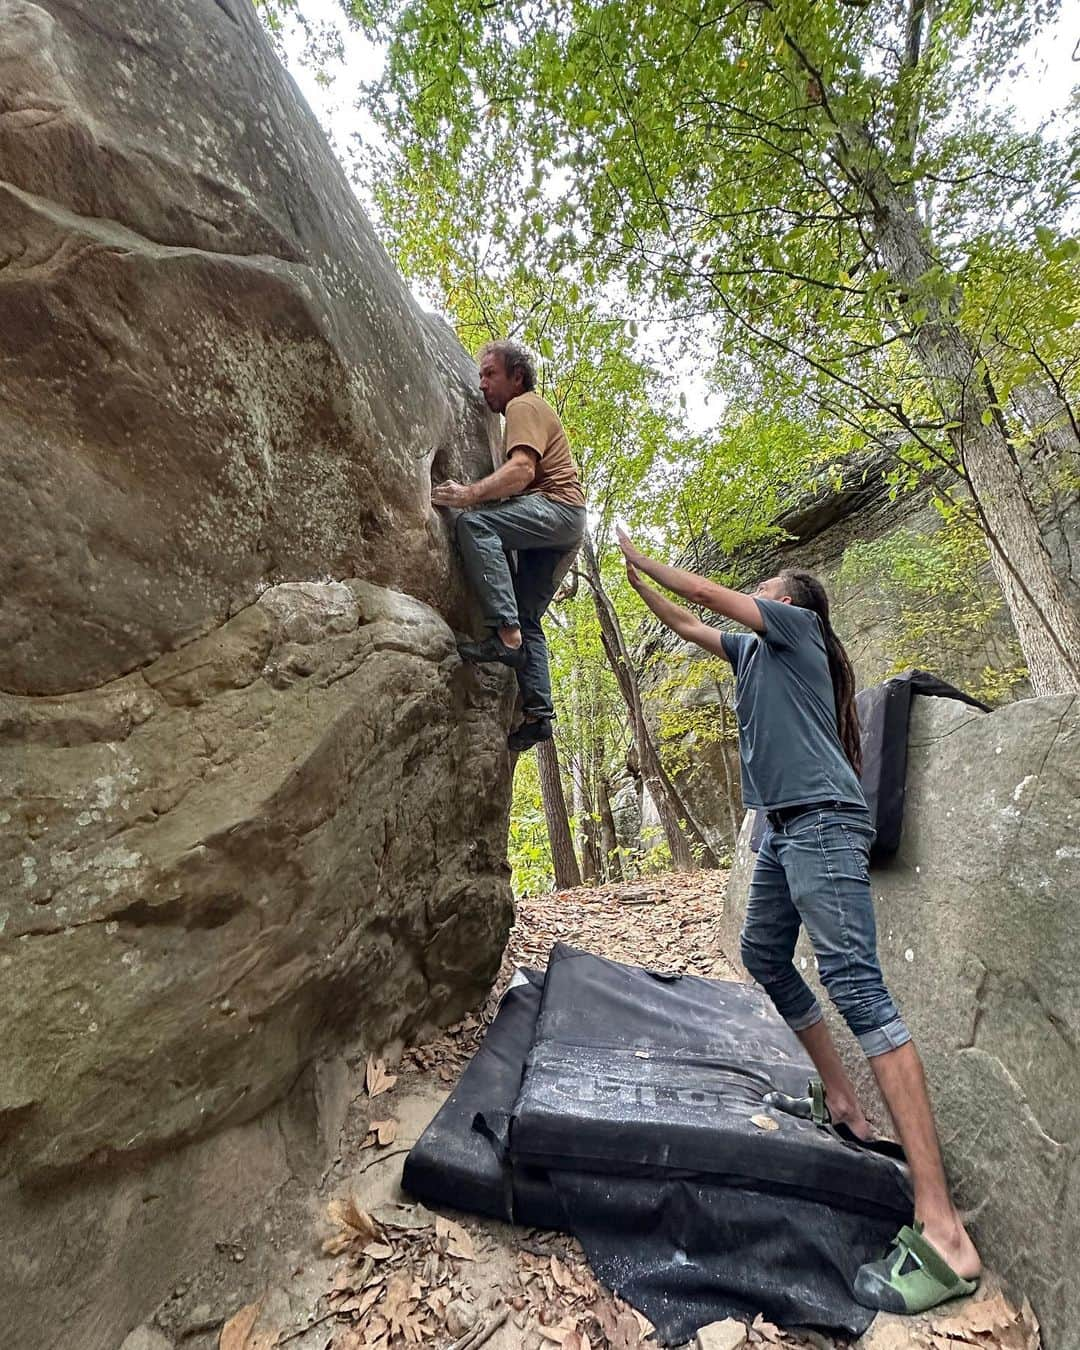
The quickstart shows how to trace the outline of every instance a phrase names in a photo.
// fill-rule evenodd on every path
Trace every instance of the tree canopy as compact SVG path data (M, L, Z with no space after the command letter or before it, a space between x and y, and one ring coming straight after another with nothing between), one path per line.
M835 430L891 446L917 471L946 465L960 480L983 531L1039 688L1075 688L1080 676L1080 617L1056 577L1039 533L1035 488L1020 473L1023 450L1051 430L1077 435L1071 412L1077 394L1077 242L1066 231L1077 188L1077 151L1067 108L1057 131L1020 129L991 94L1031 36L1055 16L1056 3L884 0L708 0L682 7L591 0L503 7L480 0L362 0L351 12L389 51L385 78L367 97L392 149L383 165L384 201L428 183L448 221L463 202L468 225L452 232L503 253L528 272L615 294L630 317L663 317L682 330L725 385L755 389L758 408L814 409Z
M359 149L354 167L390 252L416 289L449 316L469 350L493 336L516 335L539 353L541 390L562 415L589 489L596 562L590 583L557 605L550 626L567 795L586 852L608 790L640 770L632 709L593 601L602 589L608 618L632 634L640 613L609 550L611 523L623 517L662 550L704 570L778 533L782 512L812 485L837 486L884 463L896 494L929 484L944 526L851 546L839 575L850 582L872 577L898 610L894 657L933 664L949 641L977 640L1000 603L980 579L990 559L1024 653L1006 652L971 685L988 698L1007 697L1028 672L1037 692L1080 688L1080 626L1075 585L1050 558L1054 519L1080 488L1080 369L1077 99L1036 125L1017 118L1000 91L1019 70L1029 40L1057 19L1058 0L697 0L679 7L587 0L502 6L487 0L342 0L342 12L386 51L383 78L357 92L383 139ZM711 728L692 690L713 676L649 647L664 666L657 677L666 708L654 718L670 777L686 771L686 744L729 735L723 717ZM539 783L527 773L518 778L521 859L538 885ZM674 386L689 363L719 395L714 424L681 405ZM272 29L303 13L303 0L258 0ZM325 32L308 24L306 46L315 64L330 47Z

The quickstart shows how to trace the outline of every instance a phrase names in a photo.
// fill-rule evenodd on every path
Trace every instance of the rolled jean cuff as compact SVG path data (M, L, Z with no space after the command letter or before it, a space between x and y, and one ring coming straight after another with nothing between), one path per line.
M804 1031L822 1020L823 1015L821 1007L815 999L807 1010L803 1013L791 1016L785 1016L784 1020L791 1031L796 1032Z
M870 1058L898 1049L911 1040L911 1034L902 1017L896 1016L882 1026L857 1035L857 1039L865 1055Z

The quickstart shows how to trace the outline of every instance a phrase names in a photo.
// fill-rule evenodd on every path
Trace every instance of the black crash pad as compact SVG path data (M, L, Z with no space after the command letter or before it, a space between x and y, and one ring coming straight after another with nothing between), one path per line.
M850 1293L858 1265L879 1255L911 1210L906 1171L893 1162L763 1107L760 1098L772 1087L801 1093L812 1070L801 1046L759 991L748 985L658 974L559 946L554 947L545 976L523 971L508 992L480 1050L406 1160L402 1184L420 1200L515 1222L570 1231L581 1241L599 1278L653 1320L662 1344L676 1344L713 1319L761 1314L773 1322L860 1334L872 1318ZM752 1122L753 1114L775 1121L776 1130Z
M891 1160L845 1144L806 1121L763 1109L762 1097L773 1088L801 1096L814 1069L801 1045L757 986L685 976L673 980L558 944L551 954L532 1048L510 1126L510 1150L514 1163L553 1169L654 1176L680 1172L723 1183L731 1182L905 1219L911 1205L906 1175ZM772 1130L753 1120L763 1114Z

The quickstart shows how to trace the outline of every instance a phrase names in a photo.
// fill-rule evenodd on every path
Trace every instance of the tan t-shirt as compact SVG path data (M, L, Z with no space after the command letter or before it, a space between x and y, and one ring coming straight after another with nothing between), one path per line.
M503 447L504 459L520 446L533 450L538 455L537 474L525 493L541 493L556 501L569 505L585 506L585 498L565 432L557 415L541 396L533 392L526 392L512 399L506 406Z

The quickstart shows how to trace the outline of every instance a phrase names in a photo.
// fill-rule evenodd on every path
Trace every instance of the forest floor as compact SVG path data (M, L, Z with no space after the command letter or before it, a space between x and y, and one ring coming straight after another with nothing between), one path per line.
M268 1280L265 1290L253 1296L251 1280L221 1279L221 1270L191 1279L125 1350L397 1350L411 1345L436 1350L642 1350L654 1344L647 1320L598 1284L578 1243L563 1234L511 1226L451 1211L435 1214L399 1189L403 1156L432 1118L477 1047L517 966L545 967L551 946L560 941L621 961L716 978L741 978L718 947L717 931L727 877L722 873L698 872L560 892L522 901L498 979L484 1007L427 1044L408 1048L395 1065L370 1057L355 1064L349 1112L337 1155L318 1188L275 1235L278 1263L252 1262ZM990 1277L975 1296L918 1319L879 1316L855 1347L866 1350L1037 1350L1040 1338L1029 1307L1013 1308ZM785 1332L760 1318L749 1326L728 1326L717 1346L762 1346L764 1350L830 1350L842 1344L820 1334ZM257 1232L220 1246L226 1277L261 1240Z

